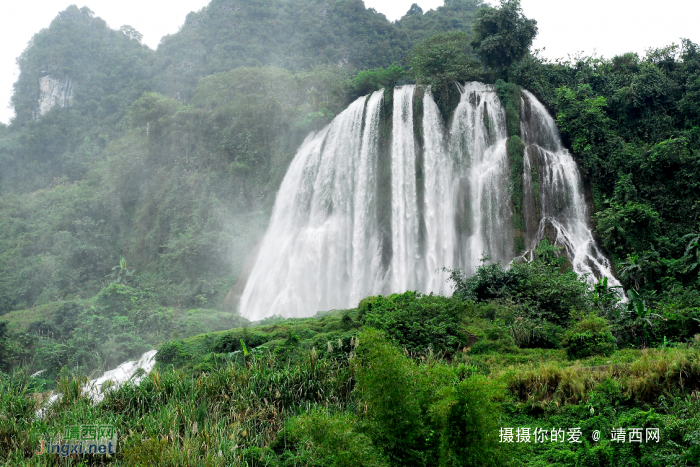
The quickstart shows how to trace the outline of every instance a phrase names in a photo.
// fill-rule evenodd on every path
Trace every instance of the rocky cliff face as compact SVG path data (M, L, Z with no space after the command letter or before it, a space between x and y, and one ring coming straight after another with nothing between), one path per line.
M34 119L38 119L45 114L55 106L64 107L68 107L72 101L73 95L73 82L71 78L58 79L50 75L47 75L40 78L39 83L40 93L33 116Z
M130 27L124 27L120 30L112 30L103 20L95 17L89 9L71 6L54 18L49 27L36 34L27 48L18 59L20 75L14 86L12 102L18 124L39 120L53 109L72 107L77 115L97 124L117 112L122 112L147 89L151 88L150 81L153 52L139 42L139 33Z

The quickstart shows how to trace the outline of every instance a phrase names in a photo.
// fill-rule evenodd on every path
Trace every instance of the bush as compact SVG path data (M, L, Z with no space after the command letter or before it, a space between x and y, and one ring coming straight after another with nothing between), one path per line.
M485 376L473 376L464 380L452 390L450 395L440 402L436 411L439 415L442 426L440 450L440 466L465 466L500 465L504 451L498 441L497 412L498 407L493 401L494 395L492 386Z
M514 323L509 326L510 333L515 344L520 348L556 348L560 347L564 331L562 327L544 320L534 320L520 317L515 319Z
M396 64L393 64L386 68L380 68L360 71L353 80L353 85L358 94L365 95L377 90L384 88L390 89L407 76L406 70Z
M364 417L365 429L376 446L380 447L394 465L426 465L463 466L500 465L504 447L498 443L496 425L500 415L497 404L493 402L499 390L483 377L473 376L459 381L459 371L442 364L416 364L390 343L377 330L368 330L360 335L358 378L358 393L360 405L365 407Z
M466 337L461 329L461 318L469 305L457 299L433 295L424 295L414 292L407 292L402 294L394 294L387 297L369 297L361 301L358 307L363 324L382 330L396 343L410 351L424 353L430 348L437 352L454 352L467 343Z
M385 457L372 443L368 436L359 432L357 418L349 413L332 414L320 409L316 409L288 421L283 432L278 435L276 440L272 445L273 449L283 454L286 443L298 446L295 458L287 460L286 465L290 465L292 460L302 465L331 465L337 467L356 467L385 466L389 465Z
M455 289L454 296L479 303L494 300L522 305L529 319L542 319L558 325L566 325L570 319L570 310L574 308L581 309L588 306L587 298L588 284L574 272L569 270L562 273L564 257L560 256L560 248L551 245L544 239L535 251L535 261L519 264L513 264L508 270L498 263L480 265L474 275L468 277L459 270L452 270L450 277Z
M574 325L565 335L562 344L570 358L584 358L595 355L610 356L616 349L616 341L610 330L610 326L606 319L593 314L592 313Z
M476 336L478 340L470 348L469 353L473 355L478 355L496 352L501 353L505 353L517 351L514 341L507 328L500 325L489 326L484 329L479 329L471 326L466 330Z
M180 341L170 341L172 342L167 342L162 345L155 357L157 363L168 364L180 364L188 357L187 353L183 348L183 343Z
M389 343L379 331L369 330L360 335L358 353L360 364L357 376L360 399L366 404L367 410L365 415L369 433L375 444L381 447L394 465L424 465L427 448L425 440L429 432L422 409L418 391L420 375L410 360L404 356L400 350Z

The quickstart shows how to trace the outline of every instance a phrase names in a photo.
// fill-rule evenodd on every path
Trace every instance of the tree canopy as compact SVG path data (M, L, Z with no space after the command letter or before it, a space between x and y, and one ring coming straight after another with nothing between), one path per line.
M479 10L473 27L473 38L471 44L478 52L479 57L486 66L496 69L505 69L522 58L527 54L538 31L536 21L525 17L522 11L519 0L500 0L500 8L487 7Z

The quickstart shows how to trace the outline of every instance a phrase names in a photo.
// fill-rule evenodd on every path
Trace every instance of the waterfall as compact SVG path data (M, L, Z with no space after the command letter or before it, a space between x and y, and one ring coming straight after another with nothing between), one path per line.
M612 273L612 266L609 260L602 252L595 240L589 222L588 206L585 201L582 178L572 155L564 148L555 122L541 103L528 91L523 91L521 126L521 132L526 149L524 176L524 198L531 198L524 202L526 222L532 223L539 217L536 231L527 230L532 233L527 240L530 251L544 238L550 238L555 245L563 247L574 271L581 275L588 274L589 283L597 277L609 277L609 285L621 286ZM535 200L532 179L532 173L537 173L539 193Z
M115 369L107 371L99 378L89 381L82 389L82 395L92 400L93 404L97 404L104 399L105 391L118 389L123 383L130 382L134 384L139 384L142 379L151 372L155 365L155 360L156 350L151 350L146 352L136 361L128 361L121 364ZM49 397L41 408L37 410L35 414L37 419L42 419L46 413L48 408L62 397L62 393L56 393L52 391ZM37 376L46 370L42 370L32 375L32 377Z
M429 88L408 85L394 88L390 106L383 90L356 100L324 129L307 137L297 152L279 189L267 232L240 301L240 313L253 321L269 316L305 317L322 310L354 307L364 296L414 290L422 292L449 292L443 267L460 269L472 274L485 255L506 265L520 253L516 252L505 112L492 85L473 82L460 87L461 98L448 126L442 117ZM572 155L564 148L553 119L531 93L523 90L520 134L524 143L522 210L526 258L544 237L563 248L575 272L613 279L610 263L596 243L589 224L582 179Z

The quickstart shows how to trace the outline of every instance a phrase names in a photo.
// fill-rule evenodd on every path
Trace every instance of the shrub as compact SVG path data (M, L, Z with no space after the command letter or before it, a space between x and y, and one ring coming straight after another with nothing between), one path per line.
M610 356L616 349L616 341L610 330L609 323L605 319L594 314L590 314L577 323L566 333L562 344L570 358L585 358L594 355Z
M435 410L441 420L440 466L464 466L499 465L504 453L503 446L499 444L497 434L498 409L497 404L493 402L494 392L492 385L485 376L473 376L464 380L453 389L448 396L438 403Z
M394 294L387 297L369 297L363 300L359 306L361 319L364 324L384 331L394 342L410 351L424 353L430 348L437 352L450 352L455 351L465 345L467 341L461 329L461 318L469 305L459 300L430 294L422 296L414 291L401 294Z
M360 364L357 375L360 398L367 406L366 419L369 433L375 443L383 449L394 465L420 465L424 463L425 440L427 433L425 419L421 413L421 405L416 393L418 375L410 360L405 357L399 349L391 345L378 330L368 330L360 335L358 353Z
M361 95L365 95L377 90L384 88L393 88L396 84L407 76L406 70L396 64L393 64L386 68L380 68L360 71L353 80L353 85L356 91Z
M483 378L473 375L459 382L457 371L443 364L416 364L385 339L381 332L372 329L360 334L358 352L359 363L357 374L359 403L367 409L364 413L365 430L372 440L388 457L392 465L429 465L462 466L500 465L500 460L496 424L500 414L497 405L493 403L498 391Z
M304 465L332 465L338 467L352 467L389 466L387 459L382 454L372 443L368 436L358 431L358 419L350 413L341 413L333 414L321 409L316 409L288 421L283 432L279 434L272 446L276 451L284 452L285 444L292 444L297 446L296 458L288 460L285 465L291 465L292 460Z
M496 352L505 353L518 351L511 336L507 328L494 325L481 329L471 326L466 330L477 337L477 341L470 348L469 353L473 355L478 355Z
M174 364L176 365L181 363L188 357L187 353L183 348L183 343L180 341L171 341L163 344L156 355L156 362L164 364Z
M565 325L570 319L569 311L573 308L584 308L588 305L587 298L588 284L574 272L570 270L562 272L564 258L560 256L560 248L554 247L545 240L535 249L535 261L519 264L513 264L508 270L498 263L480 265L474 275L468 277L460 270L452 270L450 277L455 289L454 296L478 303L497 300L523 305L528 318L543 319L559 325Z
M564 332L562 327L544 320L535 320L519 317L509 327L510 334L515 344L520 348L558 348L561 344L562 339Z

